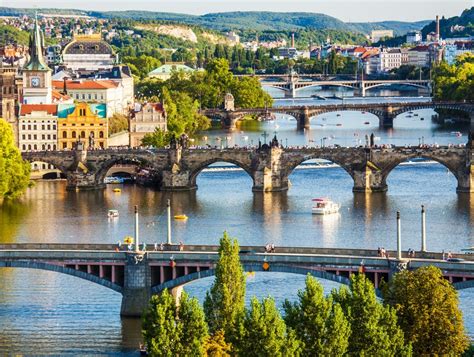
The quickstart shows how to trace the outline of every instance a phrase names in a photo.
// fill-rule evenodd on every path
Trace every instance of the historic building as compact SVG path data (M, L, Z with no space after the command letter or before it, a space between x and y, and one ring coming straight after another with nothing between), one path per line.
M77 79L69 80L65 79L62 81L53 81L53 85L56 90L61 90L77 101L91 103L102 103L106 105L107 109L106 117L111 117L114 113L127 114L130 104L133 103L133 89L124 86L121 82L108 79Z
M55 104L21 104L18 122L18 136L19 138L18 145L21 151L42 150L57 150L57 134L58 106Z
M146 134L154 132L156 128L157 128L163 131L167 131L167 119L165 111L162 104L158 103L146 103L142 105L136 102L134 109L130 111L129 119L130 135L130 146L135 147L142 146L141 141Z
M58 104L58 146L60 150L69 149L73 149L77 142L80 141L84 144L86 148L106 148L108 135L108 121L106 115L106 108L105 104L90 104L82 102L75 104Z
M52 103L52 97L51 70L46 63L43 56L43 46L44 40L36 18L32 33L30 34L29 51L29 55L30 57L23 69L23 93L22 104L47 104Z
M181 63L170 63L162 65L161 66L155 69L148 74L148 77L161 79L162 80L168 80L174 72L180 72L191 73L195 71L196 70L192 68Z
M75 34L73 40L65 46L62 52L62 60L65 67L72 70L90 70L111 69L116 61L116 57L113 52L112 47L105 41L103 41L100 34L82 35Z
M0 66L0 118L2 118L12 125L14 133L15 142L18 143L18 129L16 111L16 103L18 102L17 77L17 67L4 67Z

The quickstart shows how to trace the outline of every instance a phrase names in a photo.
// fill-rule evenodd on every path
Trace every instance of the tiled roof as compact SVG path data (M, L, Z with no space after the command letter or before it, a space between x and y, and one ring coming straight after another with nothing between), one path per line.
M70 43L64 48L63 54L107 54L112 55L113 53L111 46L107 42L103 41L79 41L75 40Z
M22 104L20 110L20 116L24 116L25 115L30 114L35 111L37 112L42 111L52 115L56 115L58 110L56 109L58 109L56 104Z
M70 100L72 98L70 97L71 96L65 95L56 90L53 90L52 92L52 96L53 100L62 101Z
M116 88L119 84L111 80L67 80L66 83L66 89L73 89L77 90L84 89L103 89ZM64 81L53 81L53 87L57 89L64 89Z

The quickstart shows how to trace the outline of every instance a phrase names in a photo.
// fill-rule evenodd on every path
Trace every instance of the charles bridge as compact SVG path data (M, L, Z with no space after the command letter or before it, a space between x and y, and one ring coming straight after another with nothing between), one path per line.
M354 181L353 192L382 192L387 190L387 178L391 171L401 163L413 159L421 158L435 161L445 166L457 179L457 192L474 192L474 153L470 138L467 145L453 146L373 147L309 147L285 148L273 141L272 145L265 144L258 148L190 148L184 149L178 146L170 149L119 149L23 152L23 158L31 162L44 162L52 165L66 177L68 189L73 190L105 188L104 180L109 170L116 165L133 165L146 172L153 178L154 185L162 190L176 191L185 190L197 189L196 178L203 169L216 162L226 162L234 164L246 171L253 181L253 191L268 192L289 190L289 176L298 165L310 159L325 159L337 164L349 174Z
M311 118L324 113L346 111L353 111L370 113L378 117L380 127L392 127L394 119L399 115L408 112L421 109L441 109L458 111L466 113L468 116L465 121L470 121L472 129L474 126L474 103L451 102L445 101L434 101L430 102L404 102L360 104L325 104L306 106L283 106L267 108L235 109L236 110L216 109L210 109L202 110L202 114L207 116L214 120L220 121L224 127L235 129L237 122L247 116L252 116L264 120L271 117L275 114L283 114L295 117L298 129L309 129Z
M140 316L144 308L148 306L149 298L167 288L175 297L179 296L184 285L198 279L213 276L216 262L218 258L218 246L191 245L182 247L170 244L165 245L163 250L129 251L111 244L54 244L26 243L24 244L0 244L0 268L26 268L52 271L77 277L99 284L122 294L121 314L127 316ZM474 255L458 255L465 259L461 262L444 261L441 253L429 252L416 252L416 258L408 257L408 252L389 252L390 258L379 257L377 251L356 249L277 247L274 253L265 253L264 247L241 247L240 257L244 270L248 272L281 272L297 274L311 274L316 277L348 285L350 275L362 271L378 287L382 279L386 281L395 273L403 269L416 269L423 266L432 265L441 269L446 279L450 281L456 289L474 288Z

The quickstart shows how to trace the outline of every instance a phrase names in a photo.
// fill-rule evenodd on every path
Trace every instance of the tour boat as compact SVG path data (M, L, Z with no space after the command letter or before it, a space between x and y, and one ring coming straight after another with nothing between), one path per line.
M119 213L118 210L112 209L108 211L108 217L110 218L114 218L119 217Z
M186 220L189 218L184 214L180 214L182 215L175 215L174 218L176 220Z
M312 214L321 215L331 214L336 213L339 211L340 205L326 198L317 198L312 200L314 202L314 206L312 208Z

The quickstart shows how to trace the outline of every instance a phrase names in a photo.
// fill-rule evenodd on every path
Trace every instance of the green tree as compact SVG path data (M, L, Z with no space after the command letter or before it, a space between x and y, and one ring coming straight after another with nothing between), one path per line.
M262 108L266 106L271 107L273 102L272 97L266 92L262 88L258 78L254 77L245 77L243 78L235 78L231 86L231 91L234 97L235 101L235 106L239 108L254 108L258 107Z
M223 236L220 240L219 255L215 271L215 279L210 291L207 292L204 303L204 309L207 321L209 326L209 330L213 333L220 329L224 331L226 342L231 343L237 340L238 335L237 330L237 322L243 316L245 305L245 289L246 283L243 268L240 262L239 251L239 245L236 239L232 240L225 231Z
M325 297L323 287L315 278L308 274L305 289L298 292L298 301L293 303L287 300L284 302L285 318L286 325L294 330L297 338L302 342L302 356L344 356L348 348L348 340L351 332L350 325L339 304L334 302L332 296Z
M473 101L474 99L474 54L466 53L457 57L455 65L448 65L445 61L435 67L433 72L434 88L434 95L436 99L442 100Z
M170 142L172 134L168 131L164 131L159 128L155 128L155 131L152 133L148 133L143 137L141 141L143 146L152 146L158 148L162 148L170 144Z
M205 321L204 314L197 299L188 297L186 293L182 293L178 309L175 300L166 288L159 296L156 295L152 297L149 308L144 314L142 326L142 332L147 349L151 356L166 356L171 357L180 356L204 356L205 352L204 345L207 338L207 327Z
M343 286L339 291L333 291L332 294L334 301L340 304L351 325L351 334L349 338L348 354L356 356L411 356L411 344L405 344L403 332L397 324L397 318L395 310L389 306L385 306L377 300L374 287L364 274L356 274L351 276L350 290Z
M108 121L109 136L113 134L122 132L123 131L127 131L129 128L129 123L128 119L125 115L121 114L115 113Z
M414 271L404 271L399 273L383 287L384 300L396 309L399 323L405 334L406 341L412 343L414 355L461 355L469 345L469 340L465 331L457 293L453 286L443 277L441 270L432 266L420 268Z
M4 120L0 118L0 201L4 198L16 198L23 194L30 182L30 164L22 159L21 154L17 147L15 146L12 127Z
M206 357L226 357L230 356L231 347L225 340L224 332L222 330L218 330L211 336L209 336L205 343L204 347L205 349Z
M276 307L273 298L264 298L261 303L254 297L251 301L250 306L245 312L241 327L242 334L239 338L237 345L238 354L242 356L254 357L292 356L299 355L298 344L293 333L288 334L285 323Z

